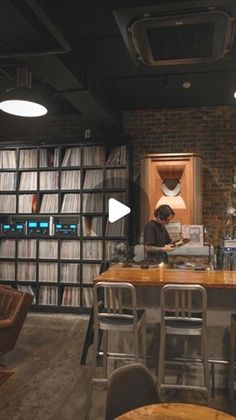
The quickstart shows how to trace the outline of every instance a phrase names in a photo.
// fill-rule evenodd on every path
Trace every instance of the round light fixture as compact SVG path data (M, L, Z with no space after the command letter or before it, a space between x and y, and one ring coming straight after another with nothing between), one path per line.
M42 100L40 100L38 94L36 97L36 93L29 88L22 88L20 87L7 92L2 96L0 104L0 109L8 114L25 117L37 117L45 115L48 111Z
M30 70L25 66L17 66L17 84L16 88L8 89L0 98L0 109L5 112L9 114L24 117L37 117L45 115L47 111L46 105L44 104L42 99L37 92L31 89L31 83L32 75Z

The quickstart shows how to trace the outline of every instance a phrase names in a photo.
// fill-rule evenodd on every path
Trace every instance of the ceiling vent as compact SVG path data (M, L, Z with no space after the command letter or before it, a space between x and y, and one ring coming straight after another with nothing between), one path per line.
M226 12L220 11L193 12L166 16L157 16L147 13L133 19L124 25L124 17L120 16L118 10L114 14L126 44L133 59L138 60L147 65L154 66L185 64L204 63L218 60L224 56L228 50L232 29L232 20Z

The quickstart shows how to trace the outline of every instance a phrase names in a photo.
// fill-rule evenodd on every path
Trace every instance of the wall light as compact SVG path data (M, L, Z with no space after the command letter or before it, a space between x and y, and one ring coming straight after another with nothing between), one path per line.
M6 92L1 96L0 109L5 112L13 115L25 117L37 117L45 115L48 111L43 101L36 92L31 89L31 73L27 67L17 67L17 87Z

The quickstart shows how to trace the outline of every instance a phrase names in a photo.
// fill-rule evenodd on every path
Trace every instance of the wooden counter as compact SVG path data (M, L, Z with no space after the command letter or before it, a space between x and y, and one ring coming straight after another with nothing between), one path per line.
M121 282L129 282L136 286L161 286L168 283L185 284L200 284L207 288L236 288L236 271L197 271L186 269L187 270L179 269L172 269L161 267L144 269L133 267L124 267L123 264L115 264L106 271L94 279L94 282L102 281Z

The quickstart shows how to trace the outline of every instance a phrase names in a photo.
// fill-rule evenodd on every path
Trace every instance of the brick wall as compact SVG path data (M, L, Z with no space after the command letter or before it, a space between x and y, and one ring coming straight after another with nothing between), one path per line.
M79 115L55 116L46 115L45 117L28 119L9 116L2 113L0 116L0 143L4 142L21 143L19 144L28 143L40 144L43 143L58 143L75 142L83 139L84 131L86 127L81 122Z
M208 226L211 239L215 245L220 243L224 231L226 220L226 211L231 188L234 168L236 164L236 107L228 106L223 107L179 108L180 109L159 110L127 111L123 113L123 124L125 132L130 135L133 148L134 162L134 175L137 179L138 185L139 161L141 156L148 153L182 153L186 152L197 153L202 157L203 163L203 218L202 223ZM136 190L135 199L138 207L138 195ZM138 220L135 225L138 226Z

